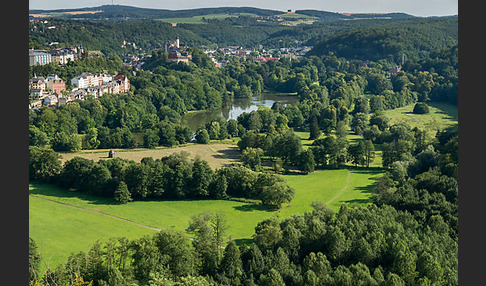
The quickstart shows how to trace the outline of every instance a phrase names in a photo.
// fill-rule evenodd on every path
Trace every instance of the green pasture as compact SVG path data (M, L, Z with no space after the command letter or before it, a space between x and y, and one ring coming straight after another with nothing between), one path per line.
M414 104L394 109L384 111L385 115L390 118L390 124L402 123L403 122L408 124L412 128L417 127L423 130L426 130L430 137L434 137L437 131L445 129L445 128L458 125L458 110L457 106L445 103L431 102L426 104L429 106L430 114L412 114Z
M29 213L29 234L38 244L50 266L54 267L66 259L71 252L87 251L97 239L106 240L112 237L124 236L133 239L155 231L120 219L124 219L159 229L171 228L182 231L186 229L192 215L205 211L215 212L220 211L225 214L229 226L228 235L241 242L250 239L258 222L274 216L282 219L294 214L301 214L312 209L310 205L314 200L324 201L332 209L337 211L342 203L353 205L366 205L371 202L371 192L376 179L382 174L381 169L351 169L317 171L308 175L284 175L290 185L294 187L296 192L294 200L289 204L284 204L282 209L277 211L255 204L232 201L214 200L154 201L137 201L122 205L113 204L112 199L95 197L86 194L65 190L52 185L30 184ZM118 218L106 216L102 214L112 215Z
M202 18L208 19L212 19L223 20L227 18L233 17L246 16L254 16L257 14L247 13L239 13L235 14L211 14L196 16L191 17L169 18L165 18L157 19L157 20L170 23L185 24L205 24L205 23Z
M279 17L288 20L296 20L300 19L307 20L315 20L319 19L316 17L306 15L297 13L285 13L277 15Z
M293 201L289 205L284 205L279 215L284 218L294 214L302 214L306 211L312 210L310 204L314 201L321 201L326 203L333 211L338 211L343 202L349 205L367 205L372 202L372 192L377 179L385 172L380 168L345 168L347 169L329 170L322 170L306 175L297 174L291 175L284 175L288 182L296 191Z
M62 262L64 262L71 253L76 253L80 251L88 251L96 240L106 240L111 237L126 237L130 239L136 238L148 234L154 233L156 231L98 214L49 201L36 197L29 197L29 236L35 240L43 256L43 260L48 264L50 268L54 268ZM42 270L46 269L45 263L42 263Z

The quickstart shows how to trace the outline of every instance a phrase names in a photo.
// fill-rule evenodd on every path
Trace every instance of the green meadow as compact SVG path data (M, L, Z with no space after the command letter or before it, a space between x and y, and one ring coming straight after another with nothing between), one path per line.
M192 215L205 211L215 212L220 211L225 215L229 226L228 235L241 243L250 239L258 222L274 216L282 219L294 214L301 214L312 209L310 204L314 201L323 201L332 209L337 211L342 203L353 205L366 205L371 202L372 189L376 179L383 172L379 169L350 169L318 171L308 175L284 175L290 185L294 187L296 192L294 200L277 211L265 207L259 204L219 200L150 201L137 201L122 205L116 205L110 200L62 189L51 185L30 184L29 211L29 234L39 245L45 258L47 258L51 267L58 265L72 252L87 251L96 240L106 240L110 238L124 236L132 239L157 231L147 227L162 229L172 228L181 231L186 229Z
M394 109L384 111L385 115L390 118L390 124L403 123L407 123L412 128L417 127L423 130L426 130L430 137L434 137L438 130L442 130L448 127L458 126L458 110L457 106L445 103L433 102L427 103L430 111L429 114L412 114L414 104Z
M138 201L116 206L111 199L95 197L85 194L61 189L51 185L30 184L29 211L29 235L37 242L45 260L52 268L63 262L72 252L88 251L96 240L106 240L112 237L125 237L132 239L153 233L159 229L171 228L181 231L186 229L192 215L205 211L215 212L220 211L225 214L229 226L228 235L240 243L248 242L251 237L258 222L271 217L282 219L295 214L301 214L312 209L311 204L314 200L325 202L332 210L337 211L342 204L365 206L372 202L372 191L376 181L384 172L381 168L381 151L377 149L375 158L370 168L354 168L349 165L344 169L336 170L319 170L308 175L292 174L284 176L295 191L295 196L291 204L284 204L281 209L276 211L257 204L234 201L212 200L160 201ZM430 114L422 115L412 115L413 105L385 111L392 124L404 121L412 127L417 127L432 131L429 135L433 136L437 130L450 126L457 126L457 107L445 104L429 103ZM307 132L296 132L301 139L304 148L308 148L312 143ZM350 131L347 139L352 143L363 139Z
M198 16L189 17L171 18L162 18L157 20L170 23L185 24L205 24L205 23L202 18L206 19L210 19L223 20L227 18L233 17L246 16L254 16L257 14L247 13L239 13L235 14L210 14Z
M112 218L80 209L35 197L29 196L29 236L35 240L43 256L43 260L52 268L65 261L70 254L88 250L96 240L106 240L111 237L126 237L131 239L156 232L153 230ZM45 270L45 264L41 263L44 270Z

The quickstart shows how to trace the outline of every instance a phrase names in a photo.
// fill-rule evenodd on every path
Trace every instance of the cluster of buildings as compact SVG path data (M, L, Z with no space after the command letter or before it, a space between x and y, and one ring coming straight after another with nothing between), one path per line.
M165 43L165 50L168 54L168 59L172 61L179 62L183 62L187 64L192 59L192 55L187 52L187 47L181 47L180 44L180 40L178 36L175 41L170 41L170 40Z
M215 49L207 49L203 51L212 59L216 67L221 67L229 61L223 60L217 60L215 55L218 50L223 56L245 57L244 58L248 57L253 56L255 61L258 62L277 61L281 58L296 59L302 59L306 53L313 48L309 46L293 47L265 50L261 44L257 50L249 49L237 46L232 46L223 48ZM272 56L277 54L280 56Z
M48 106L57 106L62 104L66 104L69 100L65 93L66 89L65 82L55 74L50 74L45 78L36 76L30 79L29 80L29 96L31 104L28 106L31 108L35 107L39 107L43 105Z
M84 51L82 47L78 46L73 46L75 47L70 47L61 49L41 50L29 49L29 66L40 65L45 65L50 63L55 62L61 65L66 65L69 61L73 61L81 58Z
M94 95L96 99L106 93L115 94L128 92L130 89L130 83L128 77L123 75L119 75L115 76L102 73L94 74L85 72L78 76L71 79L71 85L75 87L71 91L76 94L80 99L84 99L84 95Z
M97 98L106 93L115 94L128 92L130 89L130 80L124 75L116 75L116 76L99 73L95 74L85 72L71 80L72 88L69 93L66 89L66 82L54 74L49 74L46 78L35 76L29 80L29 95L30 101L29 108L35 108L45 106L57 107L77 99L84 100L86 95L91 95Z

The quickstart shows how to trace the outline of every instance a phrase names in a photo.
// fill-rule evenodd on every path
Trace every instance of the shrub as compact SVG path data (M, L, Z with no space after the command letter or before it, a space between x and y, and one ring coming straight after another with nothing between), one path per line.
M427 104L423 102L420 102L416 103L413 109L413 113L416 114L428 114L429 112L429 108Z

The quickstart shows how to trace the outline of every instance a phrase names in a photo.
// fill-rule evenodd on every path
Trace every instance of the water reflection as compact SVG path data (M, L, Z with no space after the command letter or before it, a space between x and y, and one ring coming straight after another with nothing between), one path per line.
M250 98L231 98L226 100L224 107L219 109L190 112L183 117L183 122L194 132L201 126L202 126L208 122L215 120L221 117L225 118L226 120L231 119L236 119L241 114L245 112L250 112L258 109L259 106L271 107L275 101L284 105L296 102L298 101L298 96L291 96L275 94L264 93L260 95Z

